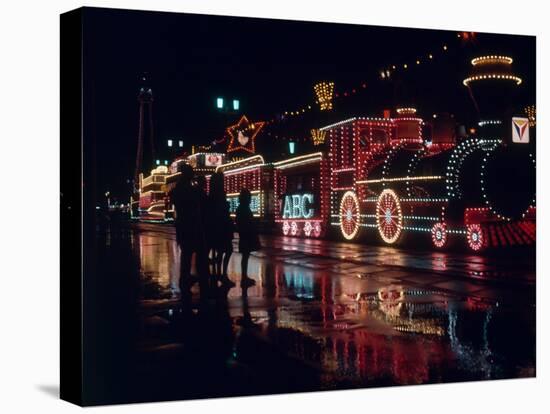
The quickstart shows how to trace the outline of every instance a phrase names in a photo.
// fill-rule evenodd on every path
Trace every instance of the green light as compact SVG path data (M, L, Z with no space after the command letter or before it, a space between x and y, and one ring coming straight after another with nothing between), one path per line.
M216 100L216 104L218 109L223 109L224 103L224 101L222 97L218 97Z
M157 159L156 161L156 165L160 165L160 160Z
M294 154L296 149L296 143L291 141L290 143L289 141L289 152L290 154Z
M168 165L168 160L164 160L164 165Z
M238 110L239 110L240 105L240 101L236 99L234 99L233 102L233 110L237 111Z

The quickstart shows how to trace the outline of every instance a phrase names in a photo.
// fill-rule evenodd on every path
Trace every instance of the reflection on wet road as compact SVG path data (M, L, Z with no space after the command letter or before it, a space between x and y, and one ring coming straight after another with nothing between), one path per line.
M525 263L457 254L405 252L390 248L274 237L263 243L267 247L250 258L249 274L258 283L244 292L238 287L213 293L208 303L199 303L197 286L192 304L183 307L178 299L179 251L170 227L143 225L129 229L112 230L100 239L100 251L113 252L128 248L138 270L136 324L128 372L120 380L129 382L128 398L147 400L189 398L411 384L535 376L535 334L534 269ZM235 252L230 264L230 278L239 281L240 255Z

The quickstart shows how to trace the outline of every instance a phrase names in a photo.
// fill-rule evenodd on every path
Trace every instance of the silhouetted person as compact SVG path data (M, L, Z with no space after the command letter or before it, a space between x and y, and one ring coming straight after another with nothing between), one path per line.
M227 271L230 258L233 251L233 238L235 227L229 211L229 207L224 189L224 184L223 173L215 173L211 176L210 183L210 190L208 199L209 203L209 226L208 235L209 247L213 250L214 268L214 273L219 277L221 282L227 286L233 286L235 285L228 277Z
M239 205L236 211L236 223L239 234L239 250L242 256L241 267L241 286L247 286L254 285L255 281L247 276L248 262L250 254L253 251L259 250L261 247L255 222L250 208L251 194L248 189L242 189L239 195Z
M199 281L202 289L208 277L208 270L206 265L206 245L203 214L205 203L205 195L203 197L198 187L192 185L193 173L193 169L188 165L185 164L180 167L181 174L175 187L170 193L171 200L175 207L176 238L181 251L180 274L180 289L182 294L182 298L188 294L192 284L191 279L191 262L194 253Z
M201 277L201 286L207 287L209 282L208 249L208 239L207 235L209 218L208 213L208 197L206 191L207 186L205 177L201 175L195 177L195 187L198 195L199 213L199 219L201 226L201 237L200 250L198 251L195 259L198 273Z

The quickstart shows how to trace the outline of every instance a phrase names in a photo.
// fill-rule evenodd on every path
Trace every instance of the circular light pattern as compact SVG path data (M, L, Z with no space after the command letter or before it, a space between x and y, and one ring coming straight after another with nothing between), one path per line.
M403 216L400 203L397 195L392 189L385 189L380 195L377 202L376 213L377 224L378 230L384 242L391 244L397 241L401 233L403 226Z
M342 197L340 205L340 224L341 232L345 239L352 240L356 236L359 229L360 219L360 209L357 197L353 191L347 191Z
M472 250L477 251L481 250L484 246L485 241L482 229L479 224L472 224L467 226L467 241L469 246Z
M293 221L290 225L290 232L292 236L294 236L298 235L299 231L298 225L297 223Z
M432 236L432 240L435 247L441 248L444 247L447 241L447 231L445 223L436 223L432 228L431 232Z
M282 226L283 233L284 235L288 235L290 230L290 226L288 222L286 221L285 220Z

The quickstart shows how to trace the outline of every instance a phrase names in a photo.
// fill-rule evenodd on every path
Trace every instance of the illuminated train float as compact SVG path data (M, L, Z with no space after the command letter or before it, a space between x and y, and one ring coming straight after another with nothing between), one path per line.
M321 238L333 229L347 240L356 240L362 237L376 237L386 244L403 244L409 236L424 235L438 249L461 243L474 251L490 248L535 244L535 158L531 145L517 144L505 138L468 137L457 142L451 128L442 123L427 124L417 116L415 108L400 108L395 118L352 118L321 128L326 138L326 150L267 164L260 155L221 165L216 170L224 173L226 189L232 212L237 208L239 191L244 187L252 191L252 212L264 223L274 223L282 235Z

